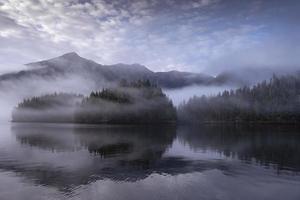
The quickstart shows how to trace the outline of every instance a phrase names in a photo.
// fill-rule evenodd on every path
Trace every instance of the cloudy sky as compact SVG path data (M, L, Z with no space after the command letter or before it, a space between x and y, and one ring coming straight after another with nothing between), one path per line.
M69 52L74 51L84 57L92 59L102 64L127 63L141 63L155 71L179 70L214 73L230 69L247 67L286 68L300 67L300 0L295 0L0 0L0 73L23 68L22 64L53 57Z

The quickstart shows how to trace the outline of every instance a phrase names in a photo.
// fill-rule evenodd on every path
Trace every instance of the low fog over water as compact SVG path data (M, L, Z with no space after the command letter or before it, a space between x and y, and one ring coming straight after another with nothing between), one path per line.
M67 92L87 95L95 88L92 82L87 80L82 77L76 76L67 76L63 78L55 78L51 80L45 80L38 78L33 77L29 79L10 81L2 81L0 85L1 88L0 93L0 104L1 110L0 117L0 121L9 121L11 118L11 113L14 106L15 106L25 98L30 98L34 96L38 96L52 93L57 92Z
M163 89L163 90L167 95L170 99L172 99L174 105L177 106L181 103L188 100L190 98L194 96L200 96L204 95L208 96L215 95L225 90L235 89L237 87L233 86L201 86L193 85L195 86L191 86L178 89Z

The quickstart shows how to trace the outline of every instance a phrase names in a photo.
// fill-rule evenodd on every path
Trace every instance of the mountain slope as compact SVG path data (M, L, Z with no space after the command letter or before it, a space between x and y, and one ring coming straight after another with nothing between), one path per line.
M30 69L15 73L5 74L0 76L0 86L2 81L19 81L25 79L35 79L33 78L52 79L66 78L69 76L75 75L94 82L96 86L100 86L105 82L112 82L119 81L123 79L131 80L144 79L148 79L162 87L169 88L177 88L195 84L213 84L213 77L207 75L194 73L174 71L166 72L154 72L142 65L136 64L129 65L127 64L102 65L90 60L80 57L77 53L71 52L58 57L47 60L26 64Z

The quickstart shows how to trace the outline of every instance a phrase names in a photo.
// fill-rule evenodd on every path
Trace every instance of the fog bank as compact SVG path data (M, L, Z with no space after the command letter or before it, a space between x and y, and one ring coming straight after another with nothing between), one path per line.
M199 86L195 85L193 86L186 87L179 89L163 89L164 93L166 93L168 97L172 100L174 105L177 106L184 101L186 101L190 98L194 96L199 96L206 95L208 96L217 94L225 90L234 89L237 87L233 86Z

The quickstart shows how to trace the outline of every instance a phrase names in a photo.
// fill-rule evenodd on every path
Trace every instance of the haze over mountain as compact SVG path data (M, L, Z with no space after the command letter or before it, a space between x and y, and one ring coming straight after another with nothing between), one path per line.
M26 64L28 69L0 75L0 87L10 82L17 83L21 81L34 82L40 79L44 81L68 81L71 76L85 80L85 83L89 82L89 90L94 89L118 82L124 79L129 80L148 79L152 82L164 88L174 89L194 85L199 85L203 86L212 85L230 85L239 86L250 85L269 78L275 73L279 74L283 72L268 69L260 70L251 69L233 70L224 71L215 77L207 74L178 71L174 70L165 72L156 72L152 71L145 66L140 64L125 64L121 63L110 65L103 65L91 60L82 57L74 52L70 52L58 57L46 60Z
M26 64L26 66L30 69L12 73L5 74L0 76L0 84L9 81L21 81L26 79L28 81L35 81L36 78L55 81L61 78L65 78L68 76L78 76L93 83L95 87L100 87L104 85L113 83L124 79L128 80L147 79L165 88L178 88L195 84L200 85L207 85L231 83L236 80L229 80L230 76L222 80L206 74L176 71L162 72L153 72L143 65L137 64L122 64L122 63L111 65L102 65L90 60L80 57L76 52L71 52L58 57L47 60Z

